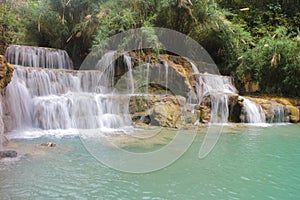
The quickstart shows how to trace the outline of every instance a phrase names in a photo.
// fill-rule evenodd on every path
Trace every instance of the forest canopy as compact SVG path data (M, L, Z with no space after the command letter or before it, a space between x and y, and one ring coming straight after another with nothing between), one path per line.
M233 76L239 90L243 92L243 85L248 81L256 82L259 86L261 93L294 96L300 96L300 36L299 32L300 22L300 0L220 0L213 1L209 0L0 0L0 6L0 54L3 54L8 44L16 44L31 45L65 49L78 67L92 49L113 35L133 28L150 27L163 27L178 31L189 36L201 44L210 54L219 68L222 74Z

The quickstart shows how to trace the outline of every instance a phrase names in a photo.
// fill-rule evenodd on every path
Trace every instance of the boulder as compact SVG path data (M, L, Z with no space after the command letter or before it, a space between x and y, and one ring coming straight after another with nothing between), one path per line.
M51 142L46 142L48 143L42 143L41 146L50 147L56 147L56 144Z
M296 107L291 105L288 105L286 106L289 111L290 117L290 122L293 123L298 123L300 120L300 115L299 108Z
M152 116L153 121L151 121L151 124L156 125L158 125L163 127L178 128L180 127L181 119L181 110L179 106L172 104L162 104L155 106L153 111Z

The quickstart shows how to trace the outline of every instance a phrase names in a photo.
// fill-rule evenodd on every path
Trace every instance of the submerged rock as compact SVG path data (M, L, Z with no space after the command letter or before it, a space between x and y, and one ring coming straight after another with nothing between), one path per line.
M41 146L50 147L56 147L56 144L51 142L46 142L48 143L42 143Z
M3 150L5 151L0 151L0 159L5 158L13 158L17 157L17 152L13 150Z

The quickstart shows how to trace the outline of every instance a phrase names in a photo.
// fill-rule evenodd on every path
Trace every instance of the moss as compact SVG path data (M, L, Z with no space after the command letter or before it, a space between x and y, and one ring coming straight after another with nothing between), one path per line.
M8 63L3 55L0 55L0 94L2 91L2 89L6 87L10 82L11 81L14 69L14 67Z

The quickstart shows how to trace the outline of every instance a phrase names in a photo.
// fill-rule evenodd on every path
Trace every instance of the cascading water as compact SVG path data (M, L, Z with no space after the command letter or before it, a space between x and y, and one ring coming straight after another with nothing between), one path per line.
M68 55L66 51L57 49L43 48L39 47L27 46L13 45L11 45L7 48L6 53L6 57L8 62L12 64L17 65L33 67L43 68L64 69L73 69L73 64Z
M264 112L263 111L262 107L254 102L249 100L245 98L243 98L244 110L245 111L246 119L243 120L243 122L252 123L265 123L266 121L266 117Z
M205 96L210 96L212 104L212 110L211 123L226 123L228 118L229 113L228 104L228 94L237 94L237 90L232 83L231 77L215 75L207 74L201 74L196 66L190 61L194 74L199 74L199 82L197 86L198 102L199 100L200 104ZM242 122L253 123L266 123L266 117L261 106L255 103L244 97L240 97L243 98L244 110L246 117Z
M166 82L165 86L166 90L166 94L167 94L168 86L168 80L169 76L168 78L169 74L169 67L167 62L164 62L165 70L165 82Z
M0 95L0 151L3 150L3 146L4 140L3 142L4 138L4 130L3 115L3 107L2 102L2 98Z
M237 90L236 89L233 85L230 77L216 75L208 74L199 74L199 78L197 88L198 102L200 103L202 102L204 97L209 96L210 96L211 102L211 123L227 123L229 114L228 103L228 94L236 94ZM196 66L193 72L198 73Z
M64 70L54 69L43 69L28 67L16 66L12 81L7 87L5 95L5 100L8 106L7 110L13 120L14 128L19 129L29 128L50 129L64 129L75 128L84 129L107 128L118 128L131 125L131 118L129 114L129 97L135 93L135 87L140 86L134 81L135 72L133 70L131 57L127 54L123 54L123 61L127 68L122 76L122 79L119 85L120 89L115 87L116 79L115 59L120 55L113 51L105 54L96 66L96 70L75 71L71 70L67 66ZM227 123L229 114L229 108L228 103L229 95L237 95L237 90L233 85L230 77L201 73L195 65L191 63L194 73L199 75L197 88L198 103L202 102L204 97L209 96L211 100L211 123ZM149 93L148 88L150 81L149 76L155 76L159 85L164 85L167 91L169 84L169 77L174 73L174 69L169 67L167 62L165 61L152 69L158 70L158 74L150 72L151 67L149 62L144 66L143 79L146 83L146 95ZM245 99L244 103L245 111L247 114L247 122L254 123L260 123L265 121L261 108L254 106L253 102ZM7 52L8 58L14 60L20 48L13 47L18 50L12 54L13 45ZM38 57L32 57L33 63L41 63ZM40 64L44 67L49 67L45 64ZM33 49L26 47L25 49Z
M200 71L199 70L193 62L190 62L192 69L195 75L196 74L200 74Z
M128 79L129 77L130 86L129 90L131 94L133 94L135 90L133 75L132 68L131 58L128 54L124 54L124 60L126 64L126 65L128 68L128 77L129 75Z
M286 122L286 113L283 105L279 104L275 102L271 102L271 106L270 111L272 117L269 120L270 123L279 123Z
M36 128L48 130L51 129L63 129L76 128L83 129L106 128L120 128L131 124L131 119L128 114L128 98L120 96L113 95L111 85L113 81L114 73L113 60L114 52L110 52L100 60L97 67L101 67L101 70L77 71L68 70L42 69L20 66L16 66L11 83L7 87L5 95L9 112L12 117L15 129Z

